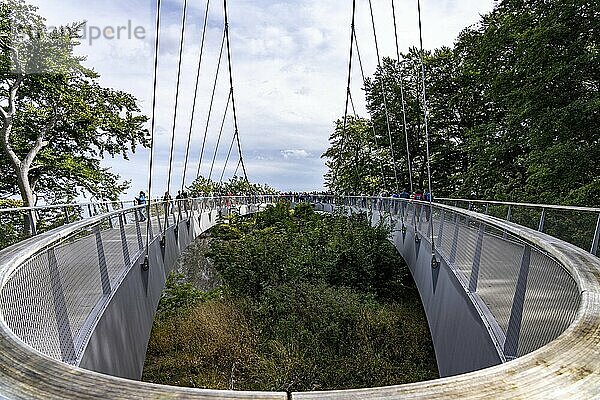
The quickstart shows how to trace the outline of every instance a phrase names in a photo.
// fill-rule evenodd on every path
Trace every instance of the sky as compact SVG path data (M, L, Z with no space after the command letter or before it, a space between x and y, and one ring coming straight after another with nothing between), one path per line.
M232 71L240 139L247 171L250 181L267 184L279 190L308 191L324 189L325 160L321 158L336 120L343 116L345 104L352 0L298 0L286 1L248 0L228 0ZM27 0L37 6L50 27L86 21L85 37L75 51L88 57L84 64L99 73L102 85L129 92L137 98L144 114L151 116L156 0ZM173 129L183 0L162 0L152 196L162 195L167 188L171 137L175 134L170 192L174 193L181 188L190 123L206 0L189 0L182 63L177 119ZM185 185L190 185L197 173L223 31L223 1L211 0L198 90ZM475 23L494 8L495 0L422 0L423 39L426 50L451 45L462 29ZM217 84L200 173L207 177L211 165L229 91L229 80L225 55ZM133 183L124 199L148 188L149 150L140 149L128 159L104 159L102 164ZM372 75L377 65L368 1L357 0L356 24L357 38L366 72ZM395 0L400 51L418 45L418 17L416 0ZM381 56L395 57L395 47L391 0L373 0L373 8ZM219 180L233 135L233 121L231 112L226 116L222 137L216 157L212 177ZM351 89L359 114L367 117L359 69L354 67ZM235 145L223 178L228 179L235 171L238 159Z

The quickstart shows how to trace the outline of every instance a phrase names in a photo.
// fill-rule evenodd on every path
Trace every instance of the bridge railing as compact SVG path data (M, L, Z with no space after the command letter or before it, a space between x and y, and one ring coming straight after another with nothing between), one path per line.
M40 234L77 221L88 219L114 211L125 210L136 206L136 201L106 201L104 202L92 202L70 203L30 207L0 208L0 249L4 248L21 241ZM180 216L179 210L186 212L185 205L187 201L218 202L237 204L243 202L269 200L266 195L258 196L209 196L192 199L181 199L171 200L168 204L160 199L154 199L146 205L151 216L161 215L160 222L161 226L167 224L173 224Z
M368 197L345 197L336 199L327 198L324 204L335 203L355 211L368 211L375 220L391 223L395 236L400 235L404 241L408 232L414 234L415 245L418 249L422 240L426 241L430 249L433 236L435 259L450 269L469 297L475 309L487 325L489 334L502 361L511 360L540 348L555 339L568 328L575 318L580 302L580 289L572 273L536 241L529 241L522 235L517 225L478 213L436 203L430 206L429 202L390 198ZM314 197L309 200L319 204L324 198ZM441 268L436 264L432 264L432 269Z
M600 239L600 208L524 203L461 199L439 198L437 202L474 211L516 223L545 233L575 245L597 256Z
M106 202L89 202L49 205L30 207L4 208L0 208L0 230L2 231L3 237L0 243L0 248L6 247L10 245L33 236L40 234L70 223L84 219L88 219L108 212L121 210L135 206L134 201L110 201Z
M114 204L76 204L20 210L4 211L25 213L42 211L57 214L65 210L93 210L90 214L74 213L69 215L80 220L72 222L70 218L61 219L64 226L45 232L38 232L36 238L30 238L31 246L18 246L24 248L10 266L2 271L0 293L0 314L10 329L29 346L55 359L74 365L78 365L96 320L133 264L145 250L147 238L151 242L164 234L166 229L201 213L206 210L234 210L245 205L275 201L265 196L256 197L233 196L184 199L167 202L153 201L147 204L96 214Z
M325 211L354 208L358 211L367 211L375 224L379 219L392 224L395 246L429 260L432 233L436 258L441 264L425 265L425 273L434 276L442 270L451 271L485 324L500 354L507 360L518 357L509 364L447 379L390 387L327 392L292 393L293 399L392 398L406 397L435 398L481 397L482 393L495 398L548 398L560 393L569 398L589 398L600 390L596 372L600 369L598 343L600 339L600 262L596 257L550 236L495 217L447 205L420 202L373 198L303 197ZM118 393L121 398L290 398L284 393L217 392L168 387L120 379L75 368L85 335L127 268L127 251L131 262L143 249L147 222L141 221L140 211L150 218L151 237L156 240L169 224L185 221L203 210L230 209L249 204L274 202L281 197L274 196L259 198L223 198L195 199L176 204L157 203L120 210L74 222L25 241L0 253L0 398L112 398ZM49 359L33 350L43 348Z

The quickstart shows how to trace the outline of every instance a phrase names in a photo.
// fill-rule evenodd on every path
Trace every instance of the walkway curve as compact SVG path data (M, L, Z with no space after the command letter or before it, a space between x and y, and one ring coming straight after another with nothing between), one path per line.
M581 292L580 304L574 321L560 337L541 348L508 363L474 372L427 382L379 388L339 391L296 393L290 395L295 399L377 399L400 398L406 399L493 398L536 398L587 399L600 397L600 260L583 250L542 233L491 217L448 206L437 207L492 225L536 246L549 254L571 273ZM44 355L24 343L8 326L4 314L0 322L0 398L13 399L208 399L287 399L287 393L217 391L180 388L150 384L101 374L69 365ZM56 241L61 230L50 232L28 240L0 252L0 283L4 288L11 273L31 255L32 248L39 248ZM84 226L90 222L83 221L77 224Z

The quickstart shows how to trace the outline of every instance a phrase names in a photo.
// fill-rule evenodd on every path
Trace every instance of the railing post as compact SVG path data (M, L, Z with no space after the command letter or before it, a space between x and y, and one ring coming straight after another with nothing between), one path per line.
M103 245L100 228L97 223L92 229L94 233L96 242L101 282L102 287L104 295L109 295L111 292L110 278L109 277L105 254L103 247Z
M445 209L442 208L440 214L440 223L438 232L438 236L437 241L441 244L442 237L443 233L444 225L445 213Z
M157 215L158 228L159 232L162 232L162 224L160 214L160 208L158 202L155 202L155 211ZM165 205L165 212L166 214L166 209L168 206L168 202L166 202Z
M60 274L54 248L48 249L48 264L50 276L53 300L55 314L57 326L62 361L74 365L76 362L76 356L73 337L71 328Z
M477 239L472 268L470 276L469 286L469 290L472 294L477 291L478 278L479 274L480 264L482 252L482 247L484 235L484 227L483 223L480 223L478 231L478 237Z
M129 251L126 234L125 231L124 214L120 214L122 215L119 215L119 223L120 233L122 248L124 262L124 266L127 267L131 264L130 256Z
M546 209L544 208L543 207L542 212L540 219L538 229L539 232L543 232L544 231L544 227L546 214Z
M142 250L143 248L142 234L141 233L140 223L139 214L138 216L139 209L135 209L134 212L135 217L136 231L138 243L139 250Z
M68 209L67 207L64 208L65 220L65 225L70 223L70 218L69 214Z
M520 333L521 329L523 310L530 264L531 252L531 245L525 244L521 262L520 268L511 310L511 314L509 320L504 347L504 353L508 361L517 358Z
M457 213L455 213L454 218L454 231L452 243L451 248L450 256L449 260L450 264L454 264L456 260L457 246L458 239L459 233L459 217Z
M590 252L594 255L597 255L598 248L600 240L600 213L597 220L597 222L596 227L592 243Z
M30 227L32 237L37 235L37 230L35 218L35 211L30 209L28 212L29 218L28 216Z

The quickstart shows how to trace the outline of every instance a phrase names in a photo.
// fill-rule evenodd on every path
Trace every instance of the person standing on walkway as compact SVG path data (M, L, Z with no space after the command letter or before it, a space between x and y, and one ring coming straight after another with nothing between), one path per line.
M418 189L415 193L413 197L414 200L419 201L423 201L423 191L419 189ZM417 219L420 223L420 219L422 211L422 205L418 203L418 204L415 205Z
M402 212L404 216L405 214L408 201L410 198L411 197L409 192L408 192L406 188L403 188L402 192L399 195L400 200L402 204Z
M426 189L423 197L424 201L429 202L433 201L432 200L432 197L430 192ZM431 208L429 203L428 205L425 206L426 220L427 221L429 221L431 212Z
M169 192L168 191L164 193L163 199L165 211L165 213L167 216L170 211L172 204L172 197L171 197Z
M137 205L145 205L146 203L146 196L144 192L145 191L140 191L139 196L135 198ZM145 208L146 207L140 207L139 210L140 221L142 222L146 220L146 217L144 212Z

